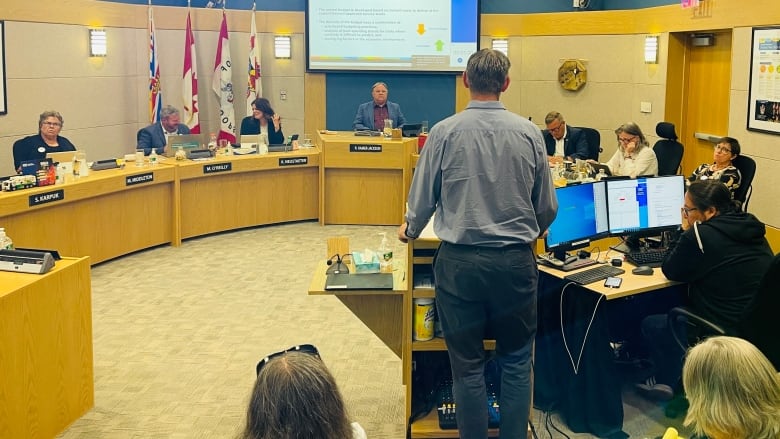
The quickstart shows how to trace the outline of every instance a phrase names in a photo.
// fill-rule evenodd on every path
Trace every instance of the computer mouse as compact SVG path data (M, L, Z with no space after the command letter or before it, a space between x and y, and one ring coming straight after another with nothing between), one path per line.
M638 275L651 275L654 273L654 269L652 267L648 266L638 266L632 270L632 273Z

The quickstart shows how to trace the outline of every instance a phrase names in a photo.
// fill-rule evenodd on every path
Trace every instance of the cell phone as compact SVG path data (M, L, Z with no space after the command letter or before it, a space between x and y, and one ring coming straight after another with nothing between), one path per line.
M621 286L622 282L622 278L618 277L607 277L604 283L604 287L611 288L618 288Z

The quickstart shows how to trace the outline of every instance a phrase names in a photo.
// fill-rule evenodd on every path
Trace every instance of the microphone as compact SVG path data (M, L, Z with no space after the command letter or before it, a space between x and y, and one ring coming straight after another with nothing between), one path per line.
M326 274L349 274L348 266L344 263L343 259L347 256L351 256L351 252L343 255L337 254L330 257L326 262L329 267L326 272ZM335 260L335 266L334 263L334 258Z

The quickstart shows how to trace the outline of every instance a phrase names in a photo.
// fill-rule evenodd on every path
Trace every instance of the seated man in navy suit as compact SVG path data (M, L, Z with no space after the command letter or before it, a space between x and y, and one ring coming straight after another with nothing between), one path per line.
M146 156L150 155L153 147L158 154L162 154L167 144L167 136L172 135L177 135L190 134L189 128L184 124L180 124L180 114L178 109L169 105L162 108L160 112L161 119L160 123L155 123L139 130L137 134L137 149L143 149Z
M373 100L362 104L358 108L353 124L353 130L375 130L382 131L384 128L384 120L389 119L393 121L393 128L397 128L407 122L398 104L388 101L388 90L387 85L383 82L377 82L372 87L372 94Z
M589 158L589 150L586 137L580 129L567 126L563 116L559 112L553 111L546 115L545 122L547 129L542 131L546 146L548 158L551 164L559 163L564 160L585 159Z

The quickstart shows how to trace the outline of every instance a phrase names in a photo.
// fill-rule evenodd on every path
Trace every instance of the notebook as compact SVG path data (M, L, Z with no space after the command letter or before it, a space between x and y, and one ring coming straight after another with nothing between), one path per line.
M393 290L393 275L390 273L372 273L370 274L328 274L325 284L325 290Z

